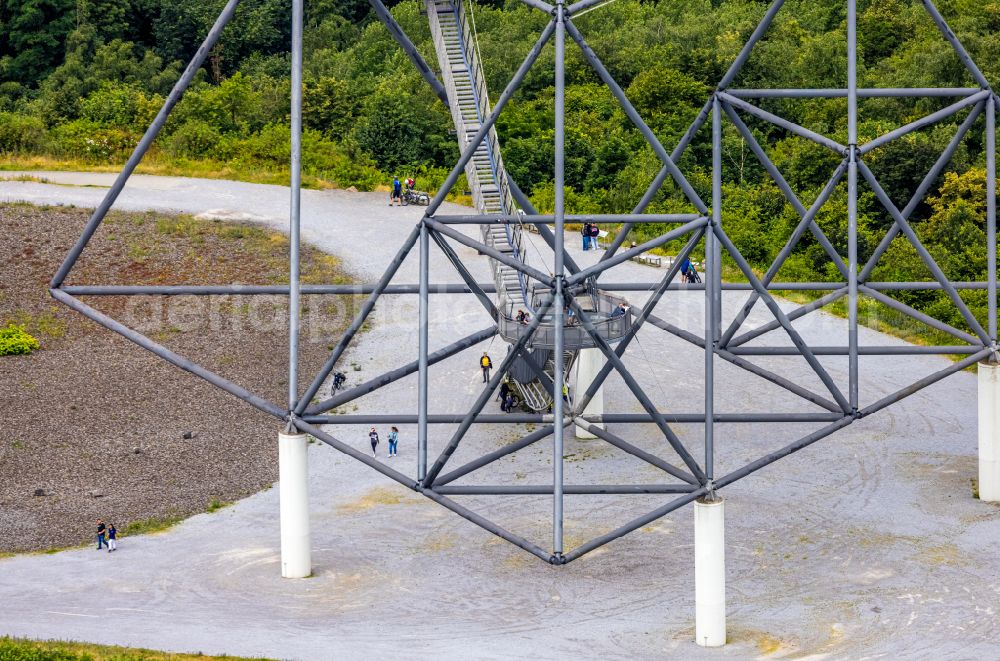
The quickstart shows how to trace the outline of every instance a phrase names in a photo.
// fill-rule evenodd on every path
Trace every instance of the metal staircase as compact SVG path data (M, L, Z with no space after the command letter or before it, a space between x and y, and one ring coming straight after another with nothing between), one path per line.
M432 35L460 147L464 151L491 112L486 85L474 39L474 28L462 0L425 0ZM487 136L465 168L475 207L483 214L516 215L518 210L509 189L495 129L491 128ZM500 299L500 309L507 310L518 307L531 309L525 276L513 268L491 259L491 266ZM481 225L484 244L524 262L525 258L522 229L519 224Z
M461 0L425 0L431 31L460 149L464 152L492 111L475 39L474 19ZM513 216L519 212L509 188L495 128L491 128L465 168L475 207L482 213ZM534 310L524 274L494 259L489 260L497 289L501 313L513 318L517 309ZM485 244L520 261L525 262L524 241L521 224L508 223L501 225L481 225L482 237ZM528 408L538 411L547 410L553 402L549 388L553 374L551 356L544 367L550 382L545 385L533 375L511 380Z

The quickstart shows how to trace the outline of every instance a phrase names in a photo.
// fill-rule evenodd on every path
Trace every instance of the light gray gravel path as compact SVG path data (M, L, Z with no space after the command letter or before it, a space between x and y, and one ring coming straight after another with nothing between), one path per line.
M934 658L997 658L1000 631L1000 508L972 500L969 479L975 476L975 378L964 372L726 489L730 646L704 651L693 644L692 512L686 508L565 568L551 568L324 446L312 445L310 475L316 577L295 582L279 579L277 492L273 488L216 513L196 516L167 533L124 540L114 556L87 550L0 560L0 634L83 640L177 650L311 659L414 658ZM377 277L422 211L387 207L383 194L304 191L302 238L339 256L363 280ZM181 212L255 221L281 228L287 221L287 188L189 179L134 176L117 207ZM647 329L626 355L648 393L675 412L700 410L702 355L655 329ZM398 297L380 302L373 325L347 356L351 383L378 374L416 356L416 297ZM577 497L566 502L569 547L664 503L663 497ZM658 474L596 441L567 441L567 480L653 481ZM63 185L0 181L0 199L94 206L111 175L33 173ZM819 426L727 425L718 432L718 473L724 473ZM724 363L719 369L719 411L811 410ZM435 412L462 411L479 392L474 350L432 368L432 405ZM920 357L904 359L863 358L862 400L867 403L947 364L944 358ZM462 501L547 547L550 500L526 497L512 501L470 497ZM432 349L488 323L471 297L435 297ZM470 482L540 483L550 479L551 443L542 443L475 476ZM358 411L383 412L414 407L414 376L358 401ZM701 327L702 294L668 295L656 313L692 330ZM847 339L844 321L821 313L797 324L809 342L840 345ZM477 426L453 462L493 448L516 432ZM606 387L607 410L640 410L619 379ZM801 359L783 358L764 363L818 389ZM628 262L608 279L652 281L663 272ZM413 429L402 428L399 465L413 472ZM627 431L634 443L666 453L652 428ZM489 280L486 259L457 246L477 278ZM364 449L364 430L338 425L333 434ZM416 282L416 255L405 263L396 282ZM823 360L840 384L846 379L846 360ZM862 344L894 344L900 341L865 329ZM433 267L434 281L459 281L446 263ZM577 236L567 236L576 258L589 265L597 255L579 252ZM700 427L686 426L679 431L697 450ZM450 427L435 429L433 451L449 437ZM724 300L729 315L743 297ZM495 359L504 349L496 343L489 347ZM758 310L750 324L769 320Z

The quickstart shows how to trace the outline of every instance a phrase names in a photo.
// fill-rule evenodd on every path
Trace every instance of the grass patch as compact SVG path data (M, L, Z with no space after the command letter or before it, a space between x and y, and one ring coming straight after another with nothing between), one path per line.
M220 510L225 508L233 504L231 501L224 501L217 498L213 498L208 505L206 509L206 513L213 513Z
M0 661L180 661L226 659L234 661L244 660L248 657L218 656L211 656L199 654L180 654L157 651L143 648L133 648L64 641L36 641L17 638L0 637Z
M127 524L121 531L123 536L160 533L169 529L181 522L185 517L173 514L163 516L155 517L133 521Z
M36 336L45 336L51 339L62 338L66 332L66 321L58 316L59 309L55 307L49 307L45 312L31 313L21 310L15 311L10 320L13 325L21 326L30 334Z

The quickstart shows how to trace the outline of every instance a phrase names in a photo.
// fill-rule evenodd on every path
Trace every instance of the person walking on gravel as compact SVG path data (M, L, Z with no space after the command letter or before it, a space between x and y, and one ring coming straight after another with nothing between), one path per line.
M106 536L105 538L107 528L104 522L100 518L97 521L97 531L96 535L97 543L97 550L99 551L102 549L102 545L107 546Z
M108 548L108 552L111 553L117 549L116 541L116 537L117 533L115 525L112 523L108 524L107 532L108 538L107 542Z
M389 457L397 456L398 430L396 426L392 426L387 438L388 438L389 450Z
M492 367L492 363L490 358L487 352L484 352L480 361L480 365L482 370L483 376L483 382L486 383L489 381L490 371Z
M370 430L369 435L373 456L377 458L376 449L379 443L379 436L374 426Z

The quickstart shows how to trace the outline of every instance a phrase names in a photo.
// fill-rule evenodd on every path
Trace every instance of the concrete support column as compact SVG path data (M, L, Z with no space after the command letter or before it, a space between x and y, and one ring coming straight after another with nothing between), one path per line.
M600 349L594 348L580 350L576 362L576 378L573 396L578 397L582 396L594 381L603 366L604 356ZM582 413L582 415L604 415L603 383ZM575 429L575 438L580 439L593 439L597 437L578 425ZM605 423L593 423L602 429L606 428Z
M279 486L282 578L304 578L311 575L311 546L308 501L308 487L307 434L279 433Z
M979 474L978 489L980 500L988 502L1000 502L1000 364L981 362L978 365L978 431L979 453Z
M724 500L719 499L714 501L698 500L694 506L695 525L696 643L706 647L716 647L724 645L726 640L725 559Z

